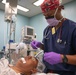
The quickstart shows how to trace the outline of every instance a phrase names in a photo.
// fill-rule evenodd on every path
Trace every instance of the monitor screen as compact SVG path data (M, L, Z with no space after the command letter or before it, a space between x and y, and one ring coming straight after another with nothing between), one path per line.
M29 28L27 28L27 35L33 35L33 29Z
M34 28L30 26L25 26L25 36L32 37L34 36Z

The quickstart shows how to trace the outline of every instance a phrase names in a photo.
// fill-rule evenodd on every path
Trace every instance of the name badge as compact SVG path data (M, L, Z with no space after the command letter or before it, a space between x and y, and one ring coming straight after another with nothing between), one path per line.
M55 27L53 27L52 30L52 35L55 34Z

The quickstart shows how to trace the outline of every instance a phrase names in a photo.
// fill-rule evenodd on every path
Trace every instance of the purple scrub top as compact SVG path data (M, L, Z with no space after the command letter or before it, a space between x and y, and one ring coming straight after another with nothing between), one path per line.
M42 42L44 45L44 53L47 52L53 52L51 51L58 53L68 55L72 55L76 54L76 23L70 20L66 19L62 24L63 25L59 28L58 29L55 34L52 35L52 33L49 27L47 26L44 31L43 33L43 37L44 37ZM46 71L48 69L52 70L65 71L76 71L76 65L72 65L64 63L60 63L58 64L52 65L43 60L43 61L46 66ZM61 35L60 39L63 41L61 43L57 43L57 39L59 38L60 30L61 27L61 32L62 30L60 37Z

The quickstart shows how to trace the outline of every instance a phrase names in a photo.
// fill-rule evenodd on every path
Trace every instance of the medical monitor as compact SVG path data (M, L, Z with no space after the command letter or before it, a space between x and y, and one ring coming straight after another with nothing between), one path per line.
M34 28L30 26L25 26L25 36L28 37L34 37Z

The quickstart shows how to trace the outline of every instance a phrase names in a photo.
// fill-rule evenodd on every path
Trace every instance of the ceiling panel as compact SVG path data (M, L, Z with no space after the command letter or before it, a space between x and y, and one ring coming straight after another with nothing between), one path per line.
M24 12L20 10L18 10L18 13L25 16L30 17L34 16L42 12L41 11L41 10L39 6L38 7L33 5L34 2L38 0L18 0L18 4L24 7L29 9L31 11L25 12ZM72 1L74 0L62 0L62 4L65 4ZM4 3L3 5L0 1L0 9L4 9L3 10L5 9Z

